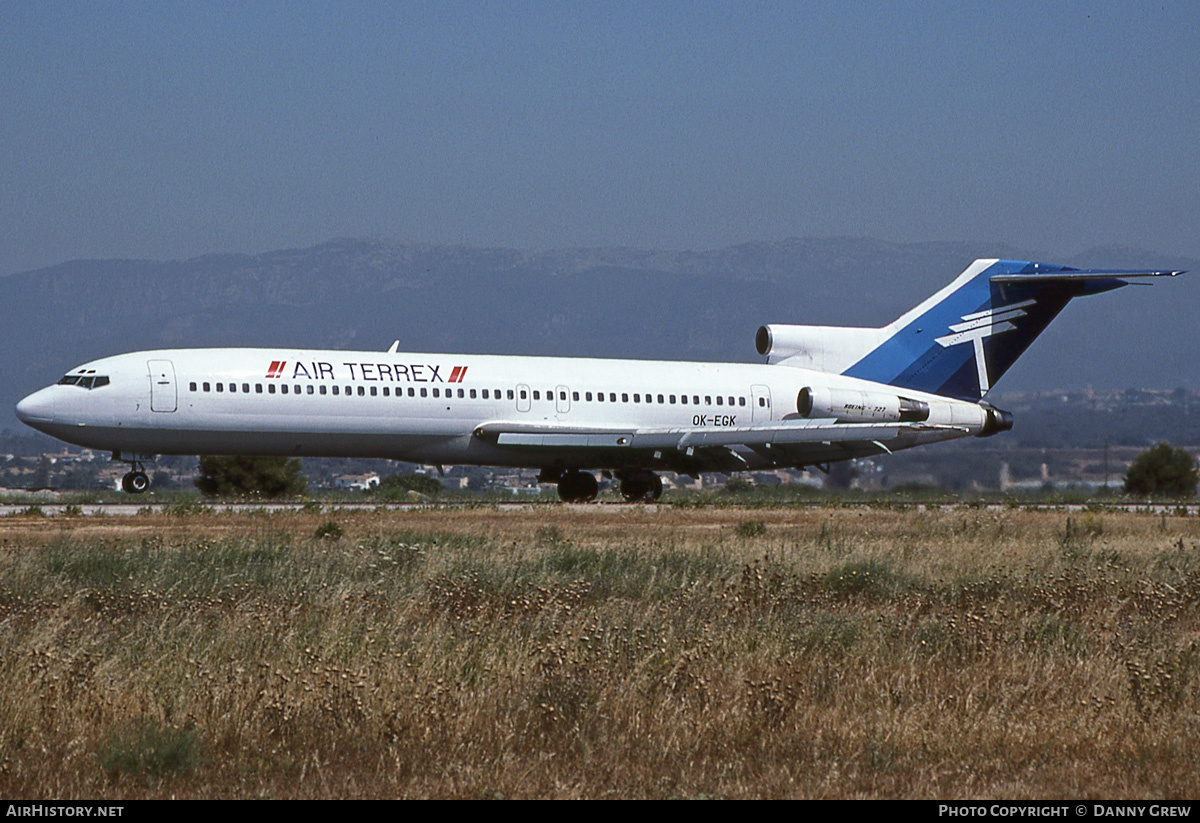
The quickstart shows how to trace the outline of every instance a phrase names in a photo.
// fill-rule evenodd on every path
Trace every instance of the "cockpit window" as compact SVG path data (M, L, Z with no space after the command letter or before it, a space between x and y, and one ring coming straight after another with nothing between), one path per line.
M75 385L89 390L106 386L110 384L110 378L104 375L82 374L73 375L67 374L59 381L59 385Z

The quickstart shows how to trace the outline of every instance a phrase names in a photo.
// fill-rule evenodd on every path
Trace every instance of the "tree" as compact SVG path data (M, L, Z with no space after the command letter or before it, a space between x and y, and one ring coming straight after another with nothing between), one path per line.
M1126 473L1124 486L1127 493L1140 496L1163 495L1173 497L1190 497L1195 494L1199 478L1193 456L1182 448L1173 448L1163 441L1155 446L1141 453L1130 466Z
M199 472L194 484L204 495L223 496L250 496L264 498L272 498L302 494L307 488L307 480L301 472L301 462L296 458L271 457L205 456L200 458Z

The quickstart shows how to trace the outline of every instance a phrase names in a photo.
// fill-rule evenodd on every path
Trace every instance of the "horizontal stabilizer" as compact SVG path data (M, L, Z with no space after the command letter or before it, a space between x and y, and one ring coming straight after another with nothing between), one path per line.
M1141 270L1135 271L1113 270L1083 270L1065 269L1060 271L1001 274L991 276L989 280L993 283L1024 283L1061 281L1066 282L1075 282L1083 280L1121 280L1131 278L1162 277L1174 277L1186 272L1182 270Z

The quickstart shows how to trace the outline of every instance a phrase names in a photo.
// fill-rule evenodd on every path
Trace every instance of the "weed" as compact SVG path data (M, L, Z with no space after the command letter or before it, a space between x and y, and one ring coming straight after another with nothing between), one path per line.
M186 773L195 769L199 763L198 734L195 730L173 728L149 720L134 727L116 730L111 734L100 752L99 760L102 768L112 782L123 776L162 779Z
M338 540L343 536L344 532L343 527L333 520L324 522L317 527L314 533L314 537L318 539Z
M739 537L750 539L751 538L760 537L766 534L767 528L764 522L760 520L743 520L738 523L736 530Z

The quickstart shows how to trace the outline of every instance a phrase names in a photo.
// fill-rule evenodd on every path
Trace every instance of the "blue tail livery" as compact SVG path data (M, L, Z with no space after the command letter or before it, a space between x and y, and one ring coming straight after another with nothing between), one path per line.
M1179 271L1082 270L1056 265L1011 260L983 259L975 261L953 282L885 327L872 329L807 326L766 326L759 330L758 350L775 362L830 371L886 385L971 401L980 401L1072 298L1105 292L1127 285L1127 279L1178 275Z

